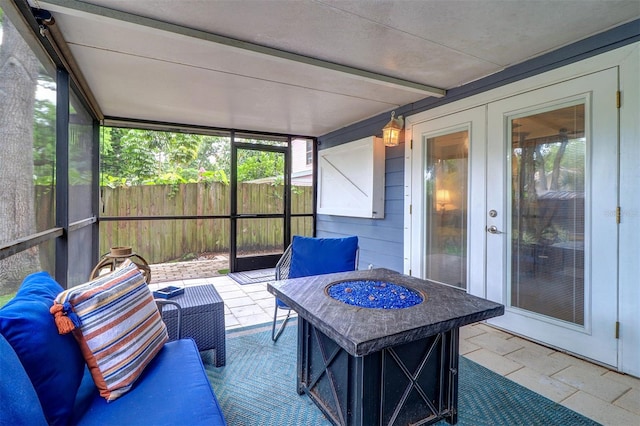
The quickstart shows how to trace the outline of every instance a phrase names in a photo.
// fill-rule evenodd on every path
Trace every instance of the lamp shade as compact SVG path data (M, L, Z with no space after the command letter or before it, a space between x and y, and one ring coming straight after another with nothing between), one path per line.
M441 205L442 207L443 205L451 203L451 198L449 190L444 189L440 189L436 191L436 203Z
M385 146L395 146L399 144L400 140L400 135L403 129L404 125L404 121L401 115L395 119L395 111L391 114L391 119L383 128L383 142Z

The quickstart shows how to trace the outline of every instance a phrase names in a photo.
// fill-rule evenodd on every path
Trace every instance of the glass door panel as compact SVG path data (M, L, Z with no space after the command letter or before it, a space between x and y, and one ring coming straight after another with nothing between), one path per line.
M469 143L469 133L467 129L438 136L426 138L425 198L426 202L426 253L425 266L426 278L465 289L467 288L467 203Z
M579 104L509 119L511 155L511 242L510 249L511 267L510 300L511 306L580 325L584 324L585 293L584 288L585 163L586 157L585 120L585 104Z
M405 229L405 241L409 243L410 251L405 260L405 273L460 288L476 296L485 297L485 244L486 236L484 215L486 191L485 187L486 151L486 107L479 106L415 124L412 129L413 146L407 148L407 154L411 159L410 175L405 174L405 181L411 184L411 196L409 208L410 229Z

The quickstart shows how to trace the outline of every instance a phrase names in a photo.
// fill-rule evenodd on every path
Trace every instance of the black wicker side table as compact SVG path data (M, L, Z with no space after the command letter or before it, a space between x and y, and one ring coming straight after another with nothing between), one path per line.
M212 284L185 287L183 294L170 298L182 307L182 338L194 338L199 351L215 350L215 367L224 366L226 361L226 351L224 309L223 301ZM170 340L175 340L177 336L177 311L175 307L169 305L164 307L162 317L166 325Z

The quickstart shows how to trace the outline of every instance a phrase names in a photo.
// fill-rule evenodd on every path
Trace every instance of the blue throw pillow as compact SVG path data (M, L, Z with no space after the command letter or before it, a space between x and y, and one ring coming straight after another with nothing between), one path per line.
M357 236L341 238L314 238L310 237L294 236L292 243L292 254L289 274L289 278L293 278L339 272L351 271L357 269L355 264L358 245L358 240Z
M64 289L45 272L39 272L26 277L14 298L0 310L0 332L11 345L21 362L35 389L47 421L51 425L66 425L72 413L76 395L83 375L84 363L79 347L72 334L60 335L50 311L54 298Z

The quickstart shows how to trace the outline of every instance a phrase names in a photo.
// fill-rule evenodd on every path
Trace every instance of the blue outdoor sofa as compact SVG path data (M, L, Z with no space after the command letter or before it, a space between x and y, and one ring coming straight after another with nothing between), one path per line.
M26 279L12 300L0 310L0 425L122 425L126 424L147 425L226 425L225 420L215 395L211 387L195 342L189 338L166 343L144 370L129 392L110 402L100 395L71 334L60 335L49 312L53 298L62 288L45 273L31 275L37 279Z

